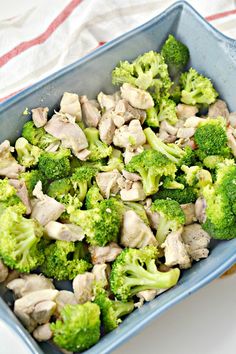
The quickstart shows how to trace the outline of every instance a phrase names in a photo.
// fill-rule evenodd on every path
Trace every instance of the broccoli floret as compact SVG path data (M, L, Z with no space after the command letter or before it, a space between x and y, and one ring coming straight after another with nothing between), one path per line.
M162 183L163 188L168 189L178 189L182 190L186 187L185 186L183 183L179 183L178 181L171 179L173 178L167 177L163 180L163 185Z
M153 51L145 53L134 60L131 64L127 61L121 61L117 67L113 70L112 75L112 83L115 85L120 85L124 83L128 83L141 89L147 90L148 88L153 94L157 101L162 97L167 97L169 94L169 90L172 84L169 76L167 66L163 58L160 54Z
M176 105L174 101L173 100L164 98L160 101L159 108L158 118L159 122L166 121L170 124L174 125L175 124L176 124L178 120L176 112Z
M215 101L218 94L214 88L210 80L197 72L195 69L191 68L188 72L182 74L180 78L180 83L182 88L181 97L181 101L186 104L193 105L199 104L208 105Z
M92 179L97 173L97 169L92 167L87 166L83 166L75 169L74 172L71 177L71 181L74 189L78 195L79 199L82 201L84 200L88 189L90 187Z
M48 246L45 250L45 262L42 264L41 269L42 273L48 277L54 278L58 280L71 280L75 278L79 274L86 272L92 266L85 260L79 258L81 249L80 242L70 242L58 240Z
M15 188L11 185L9 184L9 180L6 178L2 180L0 180L0 215L9 207L10 207L17 213L22 215L26 213L26 208L19 197L17 196L17 192Z
M225 157L230 157L230 150L227 144L227 139L225 121L220 117L216 119L209 118L198 126L195 132L194 137L195 142L198 148L196 151L197 154L200 159L203 160L208 156L213 155L219 155Z
M43 152L39 158L39 160L38 167L40 172L45 175L46 178L50 180L54 180L66 177L70 174L70 161L69 156L70 158L71 154L70 150L66 149L60 149L59 151L55 152Z
M209 171L204 169L199 166L193 166L189 167L184 165L181 168L181 169L185 174L185 178L186 182L188 185L193 187L193 186L200 190L209 184L212 184L212 177Z
M223 162L224 161L224 157L223 156L215 155L212 155L205 157L203 161L203 165L208 168L208 169L213 170L217 167L218 164Z
M104 246L108 243L112 241L117 242L118 235L120 230L123 212L123 204L117 200L113 198L105 200L102 200L95 208L87 210L78 210L71 214L70 219L71 222L81 226L85 233L88 243L93 245Z
M24 172L20 174L19 178L25 182L28 192L30 197L33 197L32 193L38 181L41 181L43 186L43 191L46 183L45 175L44 177L43 173L38 170L32 170L30 171Z
M181 42L177 40L174 36L170 34L168 38L164 44L161 50L161 54L164 58L167 65L168 65L168 69L169 73L173 80L174 80L179 77L180 74L184 69L187 66L189 59L190 56L188 48Z
M107 172L112 171L115 169L116 169L121 172L124 168L124 163L121 151L113 148L107 164L106 166L103 166L99 169L102 171Z
M133 301L127 302L116 301L109 299L108 295L102 288L96 296L94 302L100 307L102 320L102 325L103 323L105 333L107 333L113 330L118 327L118 325L122 322L121 317L122 317L130 313L134 310L134 305Z
M175 177L176 167L166 156L159 152L152 149L148 150L145 150L141 153L133 157L130 162L126 166L126 170L130 172L138 172L142 178L143 188L146 195L150 195L155 193L158 191L161 177L166 176L170 176L173 178Z
M158 128L160 124L159 122L158 113L158 106L153 107L149 108L146 111L146 118L145 123L149 126L154 128Z
M88 192L87 192L85 201L86 209L92 209L96 207L98 203L104 199L100 192L100 190L96 183L93 186L89 188Z
M185 187L183 190L179 189L160 189L156 195L155 193L154 199L171 199L176 201L180 204L194 203L195 202L197 198L197 194L195 189L192 187Z
M88 145L88 149L90 152L90 156L89 154L88 160L95 161L105 158L111 155L112 151L112 147L103 142L99 139L99 131L95 128L90 127L85 129L84 132L86 136L89 146Z
M25 138L21 137L16 140L15 147L17 154L17 159L21 165L22 165L26 167L31 167L37 165L40 156L42 152L42 150L36 146L30 144Z
M43 234L43 230L40 224L35 219L27 219L22 216L21 213L17 212L14 207L9 207L1 214L0 221L0 255L6 265L21 272L29 272L43 263L44 257L39 247L40 240Z
M69 192L68 194L57 197L57 201L58 201L65 206L66 210L61 214L60 219L62 222L69 223L70 221L70 215L77 210L78 210L82 207L83 203L82 203L77 195L71 195Z
M44 128L38 128L34 125L33 121L29 121L24 124L22 132L22 136L26 139L33 145L35 145L44 150L50 145L52 144L56 144L60 141L58 139L47 133L46 132Z
M112 269L110 279L111 290L119 300L126 301L131 298L136 294L141 291L155 289L166 289L176 285L180 274L179 268L172 269L166 272L162 272L158 271L155 263L158 255L157 247L151 246L147 246L141 249L126 248L116 259L112 266Z
M149 226L149 221L145 210L143 205L140 204L135 202L124 202L124 205L127 210L133 210L143 221L143 222Z
M194 158L194 152L192 151L190 147L185 147L187 148L181 149L180 147L175 144L168 144L164 143L161 139L157 137L153 130L150 128L145 128L144 131L147 141L152 148L153 149L164 155L171 161L181 166L183 164L187 164L185 165L191 164Z
M156 236L157 240L160 246L163 242L164 242L166 237L169 233L173 231L177 231L185 222L185 215L180 205L177 201L173 200L168 200L158 199L153 202L151 209L154 212L158 212L159 216L158 228Z
M49 188L48 186L47 194L51 197L57 200L58 198L60 199L69 193L71 192L72 186L70 178L61 178L63 179L56 180L50 183Z
M89 348L98 342L100 337L100 309L98 305L90 302L86 302L85 304L71 305L65 305L60 314L60 318L56 322L51 324L51 329L53 333L53 341L60 347L73 352L80 352Z

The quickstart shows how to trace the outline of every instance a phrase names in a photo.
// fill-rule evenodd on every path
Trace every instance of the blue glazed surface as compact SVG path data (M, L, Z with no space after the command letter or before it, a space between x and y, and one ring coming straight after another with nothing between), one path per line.
M144 52L153 49L158 50L169 33L173 33L190 48L191 56L191 65L211 78L220 94L227 102L231 110L236 112L236 102L235 98L236 86L235 74L236 70L236 41L226 37L216 30L209 24L187 3L182 1L176 3L160 15L134 30L112 41L71 65L43 80L0 105L0 141L7 139L14 141L19 134L24 123L29 117L22 114L26 107L30 109L41 105L56 108L64 91L78 92L80 94L86 94L92 98L101 90L108 93L115 90L111 84L111 71L118 61L122 59L131 59ZM188 296L220 275L236 261L236 240L214 243L211 248L211 253L209 258L196 264L189 270L184 272L177 286L135 311L123 321L119 328L107 335L95 346L86 352L86 354L102 354L111 353L114 349L143 328L148 323L170 307ZM0 317L23 339L28 350L35 354L49 353L54 354L61 352L48 343L41 345L41 349L22 326L2 299L0 299ZM4 298L4 289L0 287L0 293Z

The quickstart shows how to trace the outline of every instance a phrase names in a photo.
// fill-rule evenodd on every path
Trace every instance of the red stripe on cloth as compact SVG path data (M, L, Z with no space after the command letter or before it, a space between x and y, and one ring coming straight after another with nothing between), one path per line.
M33 39L21 43L11 50L2 56L0 58L0 67L1 67L11 60L11 59L25 51L33 46L40 44L41 44L47 40L52 34L68 17L73 11L82 1L83 0L72 0L64 9L51 23L45 31L40 35Z
M231 15L236 14L236 9L232 10L231 10L219 13L214 14L206 17L206 20L211 21L226 17Z

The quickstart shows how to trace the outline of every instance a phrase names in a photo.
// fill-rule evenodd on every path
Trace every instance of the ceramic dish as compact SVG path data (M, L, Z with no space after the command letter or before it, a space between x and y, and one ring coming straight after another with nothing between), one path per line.
M64 91L76 92L86 94L92 98L100 91L110 92L114 89L111 84L111 71L118 61L124 59L132 59L143 53L152 49L158 50L169 33L173 34L190 48L191 56L191 65L198 70L212 79L217 90L227 102L231 111L236 111L236 102L235 98L236 86L236 42L224 36L207 23L191 6L184 2L177 2L161 14L145 24L112 41L71 65L36 84L3 103L0 107L0 141L7 139L14 141L20 133L22 127L27 118L23 113L28 106L29 112L32 107L45 106L57 108L61 96ZM189 270L185 271L176 287L161 295L151 302L136 310L124 320L118 328L101 339L98 344L86 351L86 354L102 354L111 353L114 349L140 330L153 319L172 306L220 275L236 261L236 239L230 241L220 242L212 244L210 257L196 264ZM15 336L21 336L29 352L36 354L45 353L55 354L60 352L49 343L43 344L40 348L15 317L4 301L0 298L0 320L2 320L15 331ZM1 287L1 294L4 299L4 289Z

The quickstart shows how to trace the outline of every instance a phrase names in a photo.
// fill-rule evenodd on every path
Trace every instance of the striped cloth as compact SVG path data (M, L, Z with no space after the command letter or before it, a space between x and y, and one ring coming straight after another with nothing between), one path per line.
M98 46L147 21L175 2L171 0L55 0L33 0L29 1L17 0L10 0L8 4L1 5L0 24L0 101L3 101L17 92L50 74L75 61ZM212 1L200 0L192 0L188 2L193 6L213 25L228 36L236 38L236 1L230 0L216 0Z

